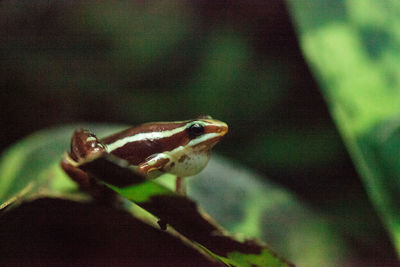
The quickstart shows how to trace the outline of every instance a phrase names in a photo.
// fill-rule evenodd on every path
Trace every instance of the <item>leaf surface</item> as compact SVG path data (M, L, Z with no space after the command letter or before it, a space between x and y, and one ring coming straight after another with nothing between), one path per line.
M267 247L255 241L250 241L240 242L231 237L206 214L200 212L195 202L186 197L177 194L165 187L141 176L132 171L132 169L128 168L125 162L109 155L84 164L80 167L102 181L107 181L107 185L113 190L119 194L135 203L161 220L160 224L167 224L171 226L178 232L193 243L198 244L200 248L204 249L217 259L227 264L237 266L290 266L291 264L285 260L279 257ZM131 185L127 185L127 180L130 180ZM110 179L110 175L115 176Z
M356 166L363 179L364 185L371 199L382 218L400 256L400 119L400 29L400 5L394 1L353 1L348 0L338 1L332 0L311 2L291 0L288 2L297 26L301 46L308 61L319 82L333 116Z

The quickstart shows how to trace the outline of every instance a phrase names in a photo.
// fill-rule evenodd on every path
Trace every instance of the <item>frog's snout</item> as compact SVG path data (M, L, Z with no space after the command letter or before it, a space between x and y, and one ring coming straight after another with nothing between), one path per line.
M217 132L219 133L221 137L225 135L228 131L228 125L226 123L222 122L221 122L221 124Z

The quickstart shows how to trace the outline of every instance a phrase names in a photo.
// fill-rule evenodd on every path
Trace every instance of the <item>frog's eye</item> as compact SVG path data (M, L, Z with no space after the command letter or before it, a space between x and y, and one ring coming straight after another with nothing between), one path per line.
M201 124L197 123L195 123L188 128L187 129L188 132L191 137L196 137L202 135L204 132L204 128Z

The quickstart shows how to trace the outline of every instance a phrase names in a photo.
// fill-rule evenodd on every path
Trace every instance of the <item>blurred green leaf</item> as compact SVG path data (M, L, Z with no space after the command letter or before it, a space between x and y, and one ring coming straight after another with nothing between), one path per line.
M214 31L208 38L207 43L204 49L202 58L196 72L193 76L189 86L188 99L198 114L207 114L211 109L213 112L213 116L224 118L230 121L244 119L250 114L254 116L261 116L270 110L286 92L287 84L287 79L281 79L288 72L280 61L265 62L259 62L257 66L252 60L252 49L245 36L234 32L228 34L222 29Z
M68 138L65 132L59 131L59 129L53 129L36 133L19 142L5 151L4 152L0 162L0 203L5 201L25 188L28 184L33 183L33 186L30 191L35 191L44 190L54 185L57 188L60 182L64 184L65 188L76 187L62 172L58 172L56 166L68 143ZM69 136L73 129L68 133Z
M339 161L341 156L340 141L335 131L326 125L321 125L323 126L305 129L294 128L296 129L284 129L261 135L256 139L249 141L246 149L248 153L254 153L258 156L245 160L253 165L262 164L270 164L273 166L283 168L310 168L316 165L321 165L334 162ZM259 163L259 158L266 159Z
M206 169L192 179L188 179L188 195L195 200L220 224L230 232L235 234L238 238L254 237L266 242L279 254L300 266L323 266L330 264L342 265L348 260L349 250L344 239L338 230L329 221L322 217L314 210L285 190L269 181L268 178L256 173L237 162L233 162L223 157L214 154Z
M246 40L242 37L234 34L226 35L216 33L210 37L204 52L205 54L200 65L198 72L193 78L193 85L189 86L190 90L190 98L189 98L199 114L206 114L210 110L214 110L215 116L221 117L231 111L230 100L234 94L233 93L237 91L236 84L245 78L245 74L244 70L248 68L250 52Z
M320 82L333 116L341 132L357 168L362 176L367 192L383 219L399 254L400 254L400 152L398 148L400 143L400 126L398 122L400 111L400 11L399 4L394 1L339 1L331 0L308 2L291 0L289 3L298 28L301 46L316 76Z
M29 185L29 192L25 192L27 197L33 195L66 197L81 196L77 190L77 186L60 168L59 163L65 151L69 148L69 144L73 131L80 127L77 125L72 125L43 130L35 133L29 136L3 151L0 161L0 204L18 194ZM100 136L108 132L113 132L117 129L121 129L121 126L92 125L88 128L94 129Z
M93 29L112 40L114 50L110 50L109 57L110 61L117 65L122 63L125 65L119 70L127 72L132 72L132 67L137 72L145 68L150 66L175 49L178 44L189 30L191 22L186 3L178 1L170 1L148 2L143 5L132 5L125 3L120 3L113 1L101 5L89 3L84 3L81 15L86 18L87 27Z

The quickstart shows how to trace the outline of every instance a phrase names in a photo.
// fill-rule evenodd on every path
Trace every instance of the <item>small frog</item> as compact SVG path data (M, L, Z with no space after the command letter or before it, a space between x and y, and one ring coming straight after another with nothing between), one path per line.
M207 164L209 160L212 147L227 133L228 127L226 123L213 119L209 116L202 116L195 119L183 121L165 122L155 122L143 124L139 126L127 129L100 140L94 134L87 130L83 129L75 131L71 141L71 151L61 163L62 168L76 181L82 186L89 186L89 179L87 175L77 167L82 163L92 158L95 158L104 153L109 153L127 161L132 165L137 166L137 171L141 174L147 177L151 172L157 170L163 172L172 174L177 176L176 185L176 191L181 194L185 195L185 188L183 182L183 177L192 176L200 172Z

